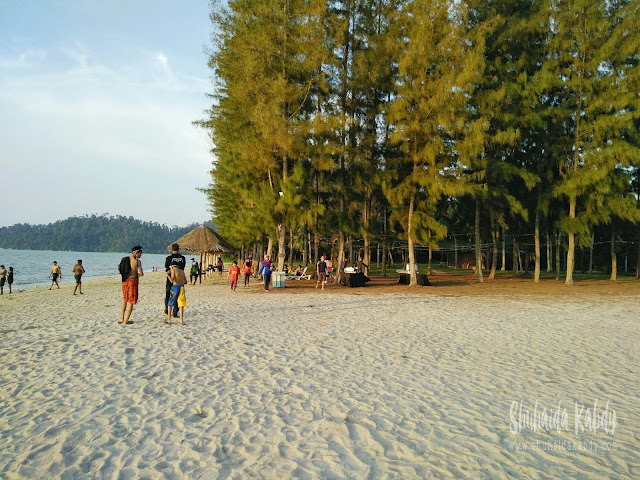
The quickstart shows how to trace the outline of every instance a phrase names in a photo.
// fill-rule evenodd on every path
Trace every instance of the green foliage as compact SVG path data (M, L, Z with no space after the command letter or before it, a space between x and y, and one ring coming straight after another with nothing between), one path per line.
M95 215L69 218L45 225L18 224L6 227L0 227L0 247L5 248L32 250L75 251L84 252L127 252L134 244L141 244L147 253L166 253L167 246L197 226L196 224L185 227L169 227L156 223L140 221L131 217L105 215Z
M233 243L246 245L292 232L292 248L305 246L307 231L334 247L337 238L361 237L365 244L397 239L436 248L447 232L475 229L477 251L489 230L495 240L500 229L525 235L537 226L569 233L569 245L587 246L600 226L617 223L626 236L640 220L638 204L640 160L640 2L636 0L462 0L297 0L249 2L245 0L228 3L228 8L212 8L217 35L210 60L216 88L208 118L199 123L209 131L215 146L211 185L206 189L216 224ZM480 221L475 227L476 204Z

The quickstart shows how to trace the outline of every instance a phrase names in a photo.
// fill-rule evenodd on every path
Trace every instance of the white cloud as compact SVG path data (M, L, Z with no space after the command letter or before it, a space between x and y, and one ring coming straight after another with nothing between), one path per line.
M8 70L19 69L33 66L42 62L46 56L46 51L42 49L28 49L14 57L0 57L0 70Z

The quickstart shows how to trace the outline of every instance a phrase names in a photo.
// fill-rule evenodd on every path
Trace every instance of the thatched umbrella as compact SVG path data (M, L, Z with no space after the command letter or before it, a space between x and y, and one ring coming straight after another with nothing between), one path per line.
M212 254L231 253L237 250L217 233L205 225L201 225L188 233L173 243L179 244L181 251L193 254L200 254L200 273L199 278L201 284L202 267L203 255L208 254ZM171 245L169 245L167 250L171 251Z

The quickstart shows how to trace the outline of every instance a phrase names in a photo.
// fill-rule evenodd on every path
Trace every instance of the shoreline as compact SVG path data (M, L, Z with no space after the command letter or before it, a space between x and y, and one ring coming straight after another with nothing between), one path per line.
M7 479L60 477L141 478L322 478L529 477L635 478L640 472L637 439L640 435L640 381L634 366L640 364L636 285L614 287L592 283L576 288L545 284L533 294L518 294L520 283L500 280L491 288L434 275L434 287L407 287L375 280L365 288L328 287L324 292L315 290L315 281L295 281L291 287L264 292L258 280L232 294L223 275L186 289L185 326L163 324L164 272L154 272L141 278L139 304L134 307L131 326L117 325L122 296L119 277L83 282L84 295L71 296L71 289L34 289L0 300L3 315L0 376L0 476ZM617 424L613 436L601 429L574 432L574 427L597 402L597 413L616 411ZM533 428L537 415L557 409L568 409L568 430ZM513 403L522 404L522 415L513 412ZM584 409L580 417L574 414L574 405Z

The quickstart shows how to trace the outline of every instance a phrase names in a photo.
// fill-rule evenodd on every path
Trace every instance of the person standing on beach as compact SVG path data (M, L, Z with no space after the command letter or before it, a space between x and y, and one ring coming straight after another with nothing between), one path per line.
M50 275L52 279L52 283L50 289L48 290L51 290L55 282L59 290L60 286L59 288L58 278L61 278L61 270L56 261L54 261L53 264L52 270Z
M172 266L175 266L182 271L183 275L186 264L186 259L183 255L179 254L179 245L175 242L171 247L172 254L165 258L165 271L168 275ZM173 283L167 276L166 287L166 291L164 303L165 307L163 312L168 315L168 304ZM176 306L173 310L173 316L177 318L179 308Z
M322 288L320 289L324 290L325 283L327 271L327 264L324 256L321 256L320 261L318 261L316 268L317 279L316 288L317 289L319 284L321 283Z
M271 275L272 262L270 260L268 255L264 255L264 259L261 265L259 270L258 275L262 274L264 282L264 290L269 292L269 286Z
M223 269L223 263L221 257L218 257L217 265L216 266L218 273L218 274L221 278L222 275Z
M186 276L183 269L179 268L177 264L172 264L169 271L167 274L167 278L172 284L170 292L170 297L168 303L168 310L166 323L171 325L171 310L179 309L180 315L180 325L184 325L184 309L186 305L185 286L187 282Z
M244 286L247 287L249 286L249 280L251 275L252 267L252 262L251 258L247 258L243 264L244 280Z
M3 293L3 289L6 281L7 274L7 270L6 270L4 265L0 265L0 295L4 294Z
M231 287L231 291L234 292L236 291L240 270L239 266L237 265L237 261L234 260L232 266L229 268L228 273L229 280Z
M77 264L73 267L74 279L75 277L76 284L73 293L74 297L76 294L76 290L79 290L79 294L83 294L81 286L81 280L82 274L86 272L85 271L82 264L82 260L79 259Z
M132 248L132 254L127 257L123 257L119 266L119 273L121 274L122 284L123 300L121 310L121 317L118 324L132 324L133 322L129 320L134 306L138 300L138 290L139 278L144 275L140 258L143 252L142 246L137 245ZM127 303L129 307L127 310Z
M12 292L12 285L14 280L14 276L13 267L10 266L9 269L7 277L7 281L9 290L9 294L13 293Z
M198 277L199 272L199 268L198 264L193 257L191 260L190 278L190 282L188 283L195 285Z

